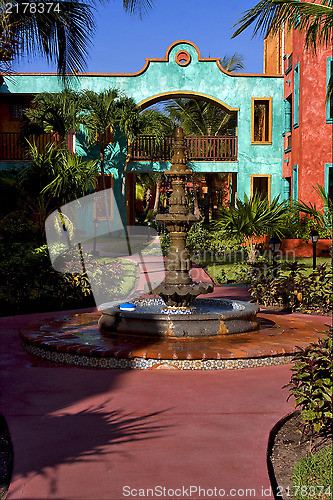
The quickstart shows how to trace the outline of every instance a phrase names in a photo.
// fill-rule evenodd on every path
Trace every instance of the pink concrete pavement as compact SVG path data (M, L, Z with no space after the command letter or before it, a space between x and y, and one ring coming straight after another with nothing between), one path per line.
M266 464L266 451L269 432L276 422L294 409L291 401L286 401L288 391L281 388L290 380L290 365L229 371L142 371L98 370L57 365L51 366L38 359L29 357L22 349L17 331L37 315L4 318L0 319L1 337L1 375L2 395L1 410L7 421L12 438L15 456L14 473L7 499L107 500L142 498L224 498L246 498L258 500L272 498ZM155 490L155 496L145 490L157 487L166 488ZM234 293L235 288L224 290L226 297ZM55 316L62 313L46 313L38 316ZM215 487L217 494L211 494Z

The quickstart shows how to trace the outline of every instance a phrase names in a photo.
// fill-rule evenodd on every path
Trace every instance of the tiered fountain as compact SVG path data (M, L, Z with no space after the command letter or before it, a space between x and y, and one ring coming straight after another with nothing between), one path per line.
M122 311L119 307L103 310L99 323L100 330L104 333L109 332L113 333L176 337L211 337L254 330L259 326L256 316L259 308L255 305L244 302L221 299L196 298L200 295L213 292L213 285L206 282L193 282L190 272L191 265L190 258L186 245L186 239L188 231L192 224L200 220L200 216L189 213L189 205L185 189L186 178L193 171L186 168L184 137L182 128L176 128L172 160L172 167L164 173L171 178L172 193L169 201L170 205L169 213L157 215L156 221L164 223L170 235L171 247L167 257L166 265L167 275L163 283L153 290L160 298L139 299L134 301L135 311Z
M171 249L166 261L167 274L164 282L154 290L160 296L136 299L131 311L125 311L119 306L103 310L102 315L97 311L74 313L51 313L51 317L30 324L20 332L24 348L31 354L51 361L88 367L145 369L160 368L183 369L218 369L245 368L290 363L295 352L318 339L319 334L316 321L286 317L268 312L261 314L260 325L257 318L258 306L245 302L216 298L201 298L197 295L211 293L213 288L209 283L194 283L190 274L190 259L185 245L187 230L199 218L189 212L185 189L185 178L191 171L186 169L184 150L183 131L177 128L171 170L165 173L170 176L173 190L170 201L170 213L157 216L157 221L165 223L171 238ZM323 324L321 330L327 329Z

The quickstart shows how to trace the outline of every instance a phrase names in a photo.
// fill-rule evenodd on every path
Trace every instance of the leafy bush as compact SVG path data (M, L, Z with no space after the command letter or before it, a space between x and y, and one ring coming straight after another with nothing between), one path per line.
M297 238L305 240L303 241L308 241L310 232L312 228L318 231L319 237L321 239L331 238L330 231L324 227L318 222L308 215L301 215L299 211L293 210L287 215L286 220L286 229L284 235L285 238Z
M294 358L295 364L291 370L293 372L290 383L285 386L289 388L291 395L288 397L294 396L295 400L295 407L301 409L301 415L306 431L319 432L331 430L333 421L332 407L333 387L332 373L333 365L333 329L331 329L327 336L310 345L296 354Z
M31 241L36 240L39 234L39 229L38 225L34 223L30 220L23 218L22 215L15 214L11 214L4 218L0 222L0 232L7 240L14 241Z
M158 236L160 236L160 240L161 248L163 256L166 256L170 250L171 242L169 233L162 233Z
M238 238L226 237L224 230L209 230L204 225L202 221L193 225L189 231L187 236L186 245L191 254L192 259L206 264L206 261L225 260L229 257L233 262L237 262L237 253L239 252L241 258L244 259L244 256L248 254L246 247L242 246Z
M300 459L294 469L292 480L293 486L291 491L295 496L295 500L319 500L324 498L327 500L332 500L332 487L333 481L332 472L333 468L332 457L332 445L327 447L312 455Z
M206 250L210 249L210 245L211 235L209 231L204 226L202 222L197 223L192 225L188 233L186 243L188 250Z
M214 282L218 284L227 283L250 283L252 279L252 268L247 263L241 262L236 262L231 265L225 265L213 264L208 266L207 271L209 275Z
M270 275L268 266L264 265L252 274L251 295L255 298L257 302L266 305L279 305L291 311L315 312L320 313L329 311L332 307L332 300L333 296L332 287L332 270L327 268L326 264L319 265L307 278L300 272L302 268L297 262L284 265L290 268L288 272L275 279Z
M0 307L7 315L22 313L91 306L95 305L93 299L89 282L85 274L62 274L55 271L52 267L46 245L36 248L31 244L7 243L0 245Z

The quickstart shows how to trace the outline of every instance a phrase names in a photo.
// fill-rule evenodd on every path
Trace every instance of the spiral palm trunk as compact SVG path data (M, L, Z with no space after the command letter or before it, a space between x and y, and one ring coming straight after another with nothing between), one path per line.
M186 168L184 137L183 129L179 127L175 131L174 152L171 160L172 166L165 174L171 178L172 192L169 203L169 214L158 214L155 221L164 223L170 235L171 243L171 247L167 257L166 266L168 273L164 282L154 290L163 300L168 307L189 307L195 298L201 294L213 292L213 286L209 283L194 283L189 272L191 267L190 257L186 245L186 239L188 231L192 224L200 220L200 215L189 213L189 205L185 190L185 185L186 177L193 172Z

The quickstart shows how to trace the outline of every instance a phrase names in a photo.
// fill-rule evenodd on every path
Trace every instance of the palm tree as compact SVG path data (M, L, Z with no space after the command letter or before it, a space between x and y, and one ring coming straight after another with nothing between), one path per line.
M5 1L1 0L0 9L1 46L4 47L9 42L15 41L11 55L11 60L19 59L23 54L33 57L39 54L43 55L48 62L56 62L58 74L64 75L68 72L72 73L77 69L82 70L85 66L87 50L91 42L91 34L94 30L93 7L77 0L64 0L47 2L43 0L39 3L38 9L31 8L32 4L18 0L9 9ZM4 60L0 59L0 70L1 72Z
M37 224L39 228L39 234L43 237L45 230L45 220L51 212L66 203L89 193L95 186L96 182L97 160L84 161L80 158L66 150L51 144L47 144L43 152L39 152L35 144L30 144L30 153L32 161L29 165L18 173L10 172L3 172L0 177L0 194L7 203L1 214L5 217L16 214Z
M252 24L254 24L253 36L259 33L266 35L271 34L277 34L281 29L285 28L288 30L294 29L305 34L305 48L316 52L318 46L330 47L332 43L333 27L333 15L332 0L321 0L320 4L306 1L290 0L262 0L251 9L244 12L242 17L233 27L239 26L231 38L236 37ZM331 77L328 88L327 99L329 99L333 91L333 77Z
M46 133L51 132L59 135L61 141L64 141L67 134L72 130L77 130L80 122L80 116L84 112L84 107L82 99L79 93L67 88L58 93L52 93L44 92L36 95L32 102L32 107L26 110L23 117L22 130L25 136L30 135L31 131L35 132Z
M220 210L220 220L215 223L216 229L224 232L226 236L238 239L240 242L244 242L249 249L249 259L251 263L255 262L256 256L256 247L257 241L261 236L275 233L278 236L283 237L286 222L285 217L289 209L287 201L279 202L279 197L274 198L270 204L267 198L263 199L259 193L255 193L251 199L244 193L244 202L237 198L236 207L222 207Z
M83 196L91 192L96 186L96 177L98 160L91 160L85 161L80 157L71 153L66 149L58 147L51 143L47 145L41 154L35 144L29 144L32 163L22 170L20 174L20 179L23 186L30 186L30 190L34 189L37 195L46 196L52 203L54 207L60 206Z
M244 58L245 57L239 54L235 53L230 57L226 56L224 56L220 61L221 66L227 71L230 72L235 72L240 71L245 69L244 62L243 64Z
M90 146L97 143L99 145L100 169L102 177L103 189L105 189L105 156L107 147L113 140L113 134L116 127L127 136L131 141L135 138L139 119L139 110L134 100L123 95L116 89L109 89L99 93L89 90L83 91L81 94L85 110L80 119L83 128L87 133L87 142Z
M156 109L152 108L140 112L139 118L138 131L139 135L152 135L156 138L157 142L165 137L173 134L175 126L174 122L171 117L162 112Z
M313 217L316 222L318 222L321 227L326 230L330 233L332 240L333 222L333 206L331 198L325 193L325 189L317 183L317 188L314 187L315 190L320 197L323 203L323 208L320 210L318 210L315 204L310 203L306 204L305 202L301 201L296 201L294 204L294 208L300 212L307 214Z
M58 73L64 76L68 72L73 73L84 69L86 65L87 52L90 45L95 26L93 13L94 7L94 1L81 2L77 0L39 0L37 9L36 3L17 0L13 3L8 3L4 0L0 0L0 73L8 72L8 62L19 59L23 54L31 58L40 55L44 56L48 62L56 63ZM136 13L140 15L152 6L150 0L123 0L123 9L131 14Z
M177 125L182 127L186 135L219 135L235 129L236 124L236 115L229 113L215 104L209 101L205 101L192 98L178 98L172 100L170 104L165 108L171 118ZM229 58L225 55L221 61L222 67L229 72L233 72L244 69L243 56L239 55L235 53Z

